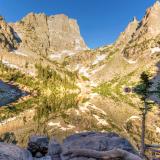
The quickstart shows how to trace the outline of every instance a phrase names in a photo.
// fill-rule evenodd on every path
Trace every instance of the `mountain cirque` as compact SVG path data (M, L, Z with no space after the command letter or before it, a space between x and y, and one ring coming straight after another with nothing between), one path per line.
M51 118L46 125L46 130L50 130L51 133L59 129L61 134L57 134L58 136L65 135L64 130L68 134L88 130L113 131L119 133L130 140L135 146L139 147L137 143L140 139L140 134L139 97L133 93L125 93L124 89L128 88L132 90L134 86L138 84L140 74L144 71L151 73L151 80L154 84L152 90L156 88L160 78L159 66L160 54L160 3L157 2L147 10L141 22L135 18L129 23L124 32L122 32L116 42L110 45L91 50L86 45L80 34L79 28L75 20L70 19L64 15L47 16L44 14L36 14L30 13L20 21L15 23L6 23L2 17L0 19L0 46L5 64L12 68L16 64L16 68L31 74L35 64L42 61L44 65L49 65L60 73L63 69L76 72L78 76L76 83L80 90L80 98L85 98L84 102L77 107L67 111L68 116L67 123L63 121L63 117L55 120ZM160 138L160 129L159 108L154 107L153 111L149 113L147 124L147 143L159 142ZM14 131L18 138L24 134L25 136L20 138L22 142L26 137L27 139L24 129L32 130L30 122L22 129L17 127ZM158 105L160 104L160 100L157 96L153 95L149 98L154 101ZM7 125L12 126L12 122L7 122ZM24 67L27 61L29 68ZM5 129L1 125L0 129Z

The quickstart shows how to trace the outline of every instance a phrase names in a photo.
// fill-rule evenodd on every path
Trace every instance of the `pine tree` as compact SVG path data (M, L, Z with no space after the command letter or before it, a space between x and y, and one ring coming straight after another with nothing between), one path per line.
M151 88L152 84L152 83L149 79L149 75L145 72L143 72L140 77L141 81L140 80L140 85L137 86L136 91L141 97L141 102L143 103L143 107L140 108L141 113L142 117L141 128L141 145L140 152L142 157L144 157L145 153L145 143L146 127L146 118L148 113L151 109L151 105L154 103L150 102L149 98L150 94L151 93L149 89Z

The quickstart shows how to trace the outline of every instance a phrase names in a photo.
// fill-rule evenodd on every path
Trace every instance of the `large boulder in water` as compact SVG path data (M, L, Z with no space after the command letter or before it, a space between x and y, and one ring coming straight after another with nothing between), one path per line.
M8 144L0 142L0 160L33 160L33 159L30 152L28 150L22 149L21 148L17 146L12 144Z

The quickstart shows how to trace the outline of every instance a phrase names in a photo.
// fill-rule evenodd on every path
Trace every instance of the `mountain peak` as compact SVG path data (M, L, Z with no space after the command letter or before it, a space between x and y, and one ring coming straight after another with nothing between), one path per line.
M154 6L151 6L148 10L147 8L146 14L144 18L157 18L158 17L159 19L160 13L160 2L158 1L157 1L152 5Z
M135 23L140 22L138 21L136 15L135 17L134 15L132 23L133 22L137 22Z
M160 35L160 25L159 21L160 17L160 2L158 1L156 1L151 7L147 9L145 15L142 20L135 34L134 39L138 38L138 37L142 39L142 41L145 37L145 39L149 39L154 37L158 35L159 33Z
M43 55L48 56L51 54L63 51L64 50L79 51L84 50L88 47L87 46L81 36L80 31L78 24L75 20L71 19L67 16L63 14L60 14L48 16L46 14L42 13L32 13L32 12L27 15L20 21L14 24L12 24L12 27L20 38L21 38L21 46L20 44L21 49L27 50ZM34 45L30 45L32 41Z
M131 39L133 35L136 31L137 28L139 24L139 22L135 16L132 21L129 23L124 32L121 33L117 41L116 42L116 46L119 47L117 46L122 46L122 48L124 44L125 46Z
M135 46L134 45L146 41L144 40L154 39L158 36L160 35L160 3L159 1L156 1L151 7L147 9L145 14L142 20L138 25L134 34L132 34L131 40L129 45ZM138 57L136 52L134 50L132 55L130 50L130 53L126 52L126 50L125 50L127 57L131 57L136 59ZM136 21L135 17L132 23L135 21L136 23ZM131 56L128 56L129 55Z
M157 0L154 4L153 7L155 8L160 7L160 1Z
M157 1L152 5L154 6L152 6L147 10L146 14L155 14L160 13L160 2L158 1Z

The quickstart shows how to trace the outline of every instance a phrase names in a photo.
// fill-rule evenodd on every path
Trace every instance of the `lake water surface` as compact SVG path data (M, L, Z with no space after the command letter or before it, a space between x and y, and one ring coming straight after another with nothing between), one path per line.
M12 83L3 82L1 79L0 82L0 106L10 105L9 104L16 101L20 98L27 95L27 93L23 91L16 86L11 84Z

